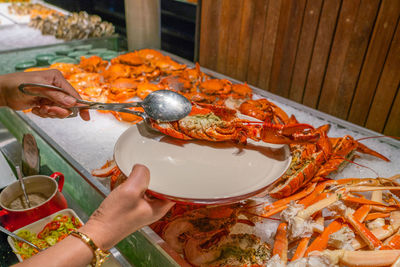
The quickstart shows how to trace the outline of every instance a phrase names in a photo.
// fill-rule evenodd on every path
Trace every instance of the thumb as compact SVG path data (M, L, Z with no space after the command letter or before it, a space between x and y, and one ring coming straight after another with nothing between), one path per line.
M147 189L149 185L150 177L150 173L149 169L145 166L144 165L136 164L132 169L132 171L129 176L127 180L122 184L123 186L128 188L138 194L143 195Z

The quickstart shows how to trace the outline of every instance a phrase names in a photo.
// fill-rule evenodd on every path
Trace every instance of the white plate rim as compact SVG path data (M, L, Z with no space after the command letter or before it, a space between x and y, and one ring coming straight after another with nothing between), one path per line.
M287 161L286 167L282 170L281 174L275 179L270 181L263 186L256 190L245 194L234 196L226 197L204 198L191 198L171 195L155 191L150 188L147 191L152 195L158 198L172 200L179 203L188 204L226 204L240 201L260 194L263 192L267 191L269 187L281 177L282 177L289 167L291 162L291 157L290 150L288 145L283 145L285 152L288 156L286 159ZM130 174L124 172L119 164L120 160L119 161L117 150L123 137L133 131L132 128L137 128L139 124L146 123L142 121L140 123L133 125L123 132L119 137L114 147L114 159L118 167L124 175L128 176ZM256 120L256 119L246 116L240 115L246 119Z

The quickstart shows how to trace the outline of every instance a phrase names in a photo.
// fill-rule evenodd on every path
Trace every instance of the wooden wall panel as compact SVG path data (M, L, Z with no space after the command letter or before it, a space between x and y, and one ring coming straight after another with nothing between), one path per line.
M367 127L379 132L383 131L386 120L389 114L391 108L393 104L394 100L400 81L400 28L398 24L395 36L391 45L386 62L384 66L383 70L369 113L366 124L366 128ZM398 117L398 122L400 125L400 117Z
M336 116L380 132L399 135L400 129L399 105L400 61L399 26L400 0L214 0L202 0L201 30L200 39L200 64L232 77Z
M377 20L374 27L374 31L372 36L359 80L356 89L355 95L352 102L348 120L357 124L364 125L367 118L368 111L373 100L374 95L388 52L393 36L394 31L398 22L400 10L400 1L383 0L379 12Z
M269 85L270 91L274 93L278 93L285 97L289 97L290 84L292 72L294 64L300 32L302 23L306 0L300 0L296 1L288 0L284 0L282 4L279 24L277 41L275 45L275 50L273 59L271 77Z
M373 24L377 16L380 0L370 0L368 1L361 1L353 31L351 35L351 39L341 75L339 85L337 88L335 103L335 109L326 112L343 119L347 119L350 107L362 65L366 52L368 44L372 31Z
M218 46L214 45L218 42L218 40L221 35L219 27L218 29L220 15L222 16L226 14L225 12L220 12L221 1L220 0L216 1L203 1L202 3L201 26L202 32L207 31L207 38L202 34L200 37L200 42L199 55L203 55L200 61L203 66L206 66L211 69L217 69L217 57L220 53ZM228 24L228 20L224 23ZM210 42L211 39L214 42Z
M259 71L259 76L257 84L252 84L262 88L267 88L269 83L271 71L275 45L276 38L278 31L278 24L281 6L281 0L270 0L268 3L267 16L265 22L265 28L263 36L264 44L263 42L261 61Z
M247 74L247 82L253 85L257 85L258 81L260 65L262 53L263 44L264 40L260 33L264 33L265 26L265 22L269 0L255 0L255 4L253 16L253 21L254 21L251 34L249 37L251 44L249 54L249 58Z
M399 137L400 135L400 129L399 125L400 115L400 87L399 89L398 87L396 96L387 122L385 125L384 132L382 132L386 135L391 136L395 136Z
M206 42L211 44L209 45L217 47L218 55L212 55L216 61L216 70L219 72L225 72L227 61L228 45L229 31L229 27L232 14L235 10L229 8L232 8L228 0L218 0L219 4L220 4L221 10L226 10L226 12L220 12L219 17L218 24L214 26L219 30L219 34L217 39L213 38L212 36L208 36L210 42Z
M250 38L253 26L253 19L254 13L255 1L243 1L242 13L240 29L239 42L239 50L242 53L237 54L237 63L236 72L234 77L239 80L246 80L247 76L247 68L249 60L249 56L251 43L251 39Z
M334 38L332 44L331 50L324 80L321 90L320 97L318 104L318 109L327 113L337 115L336 110L342 105L341 97L341 93L338 89L344 69L345 62L349 51L353 30L357 15L360 3L360 0L355 0L351 1L344 1L341 10L337 24Z
M314 45L314 48L305 90L302 102L306 105L315 108L317 107L318 102L324 77L326 71L326 67L329 56L330 50L341 2L333 0L335 1L324 1L317 33L316 41Z
M289 95L289 98L293 100L298 102L302 102L303 96L312 54L317 30L321 11L322 5L323 0L308 0L306 5L304 17L301 32L298 48L299 53L296 54L295 66L294 67Z

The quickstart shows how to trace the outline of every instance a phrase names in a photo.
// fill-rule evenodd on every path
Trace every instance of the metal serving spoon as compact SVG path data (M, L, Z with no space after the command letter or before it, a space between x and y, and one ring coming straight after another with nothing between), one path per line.
M72 113L70 117L75 117L80 109L86 109L109 110L128 113L140 116L145 120L149 117L155 120L162 121L175 121L184 118L190 113L192 106L189 100L183 96L173 91L167 90L160 90L150 93L142 102L122 103L107 103L95 102L78 99L70 95L66 90L56 86L32 83L24 83L19 86L19 90L25 94L47 98L47 96L37 91L29 91L29 88L45 88L60 91L76 99L77 103L82 104L71 108ZM131 110L127 109L133 107L142 107L145 113L138 111Z
M43 251L44 250L40 248L28 241L11 232L4 228L5 227L0 226L0 231L16 239L25 243L26 243L39 251Z

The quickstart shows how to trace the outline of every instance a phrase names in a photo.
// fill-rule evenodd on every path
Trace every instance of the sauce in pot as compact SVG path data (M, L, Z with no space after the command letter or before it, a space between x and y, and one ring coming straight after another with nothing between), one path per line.
M20 195L20 196L13 200L8 206L8 208L15 210L20 210L29 208L28 207L24 195ZM44 194L40 193L31 193L27 195L31 204L31 208L35 207L41 204L47 200L47 198Z

